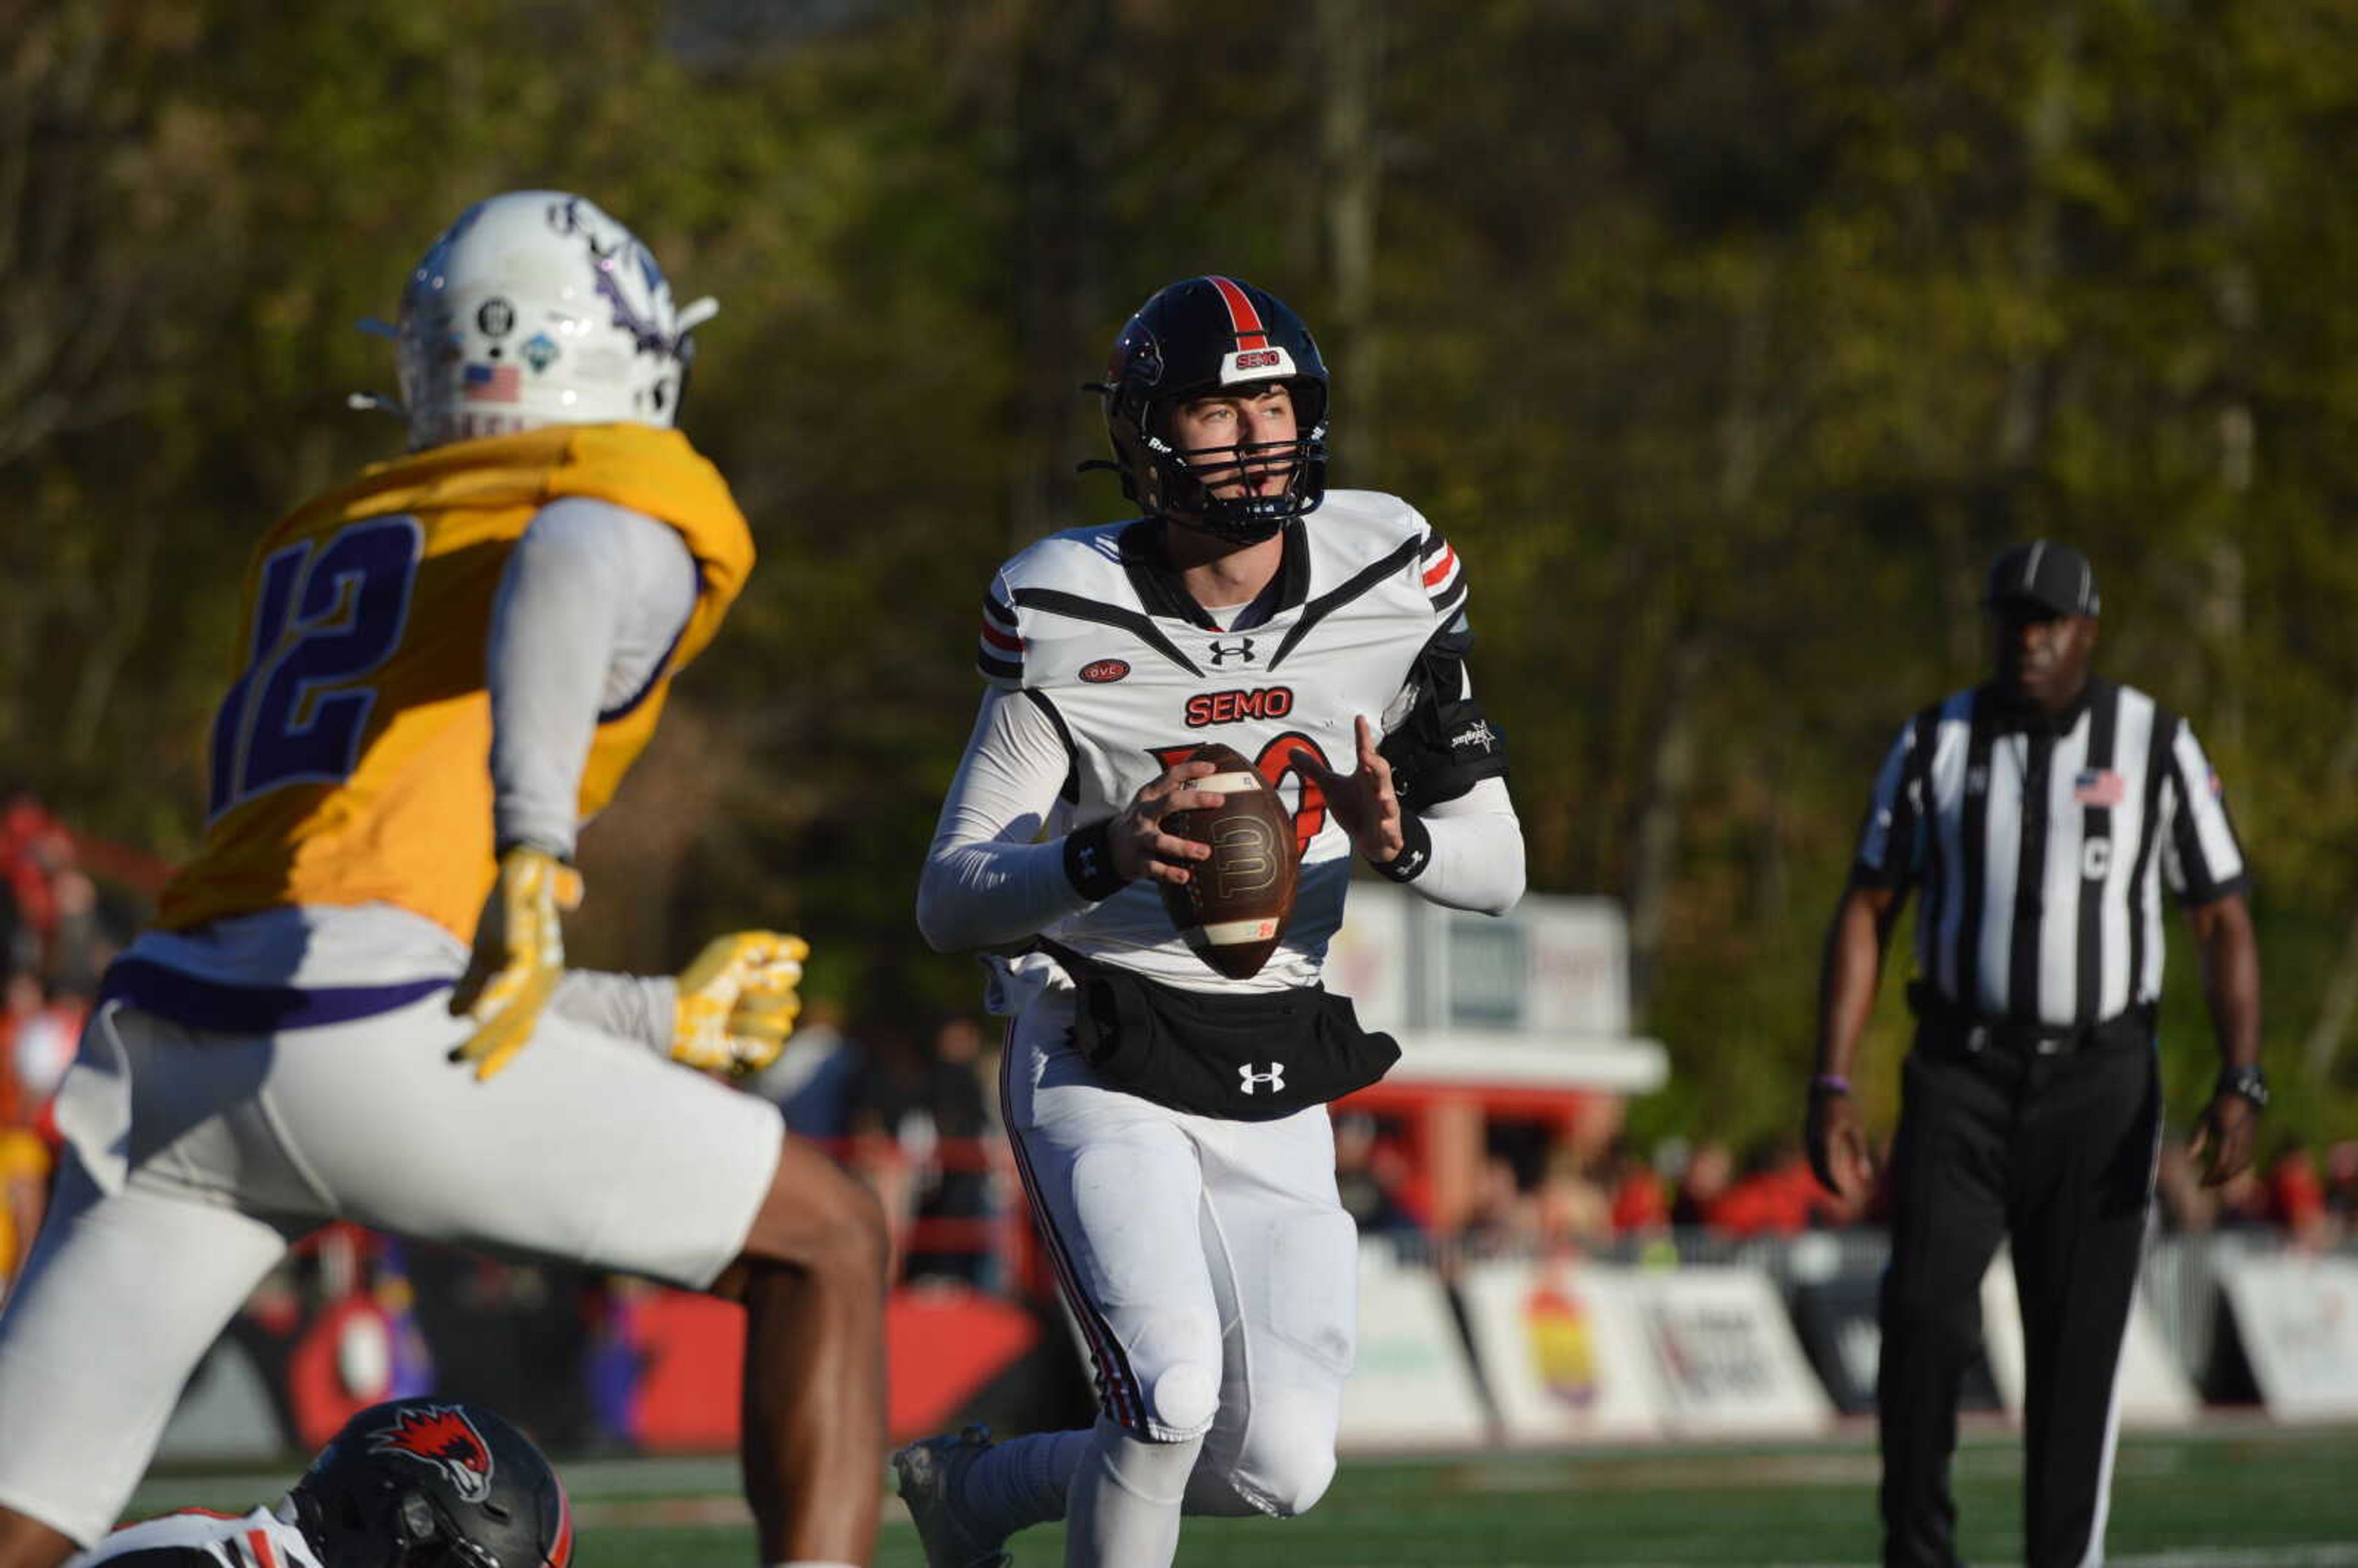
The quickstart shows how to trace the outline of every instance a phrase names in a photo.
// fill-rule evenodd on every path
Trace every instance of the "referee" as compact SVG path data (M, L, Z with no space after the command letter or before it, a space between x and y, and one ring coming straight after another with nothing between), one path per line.
M2212 1185L2244 1169L2266 1092L2259 1070L2258 962L2244 897L2245 864L2213 773L2188 723L2145 693L2091 675L2100 600L2090 563L2071 546L2042 541L2008 549L1992 566L1985 601L1995 638L1993 680L1928 707L1903 726L1879 773L1854 870L1826 938L1806 1138L1818 1179L1838 1194L1862 1197L1870 1181L1867 1145L1847 1082L1893 925L1910 889L1921 886L1910 1006L1917 1019L1891 1171L1892 1254L1883 1286L1879 1408L1886 1564L1942 1568L1956 1563L1949 1474L1960 1381L1980 1342L1979 1283L2001 1239L2011 1239L2027 1350L2025 1557L2028 1568L2100 1563L2116 1422L2115 1374L2140 1259L2161 1121L2153 1026L2163 969L2162 884L2190 911L2223 1069L2190 1145Z

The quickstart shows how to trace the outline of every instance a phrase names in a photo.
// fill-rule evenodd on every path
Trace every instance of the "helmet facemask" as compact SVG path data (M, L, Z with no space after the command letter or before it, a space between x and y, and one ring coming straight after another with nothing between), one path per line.
M1324 386L1314 382L1286 382L1294 405L1297 433L1293 439L1182 449L1171 435L1174 413L1187 402L1232 389L1205 389L1191 395L1156 400L1145 406L1134 435L1135 456L1125 466L1127 477L1145 470L1146 482L1125 489L1150 512L1238 545L1254 543L1276 534L1289 519L1313 511L1324 497L1325 460ZM1285 473L1286 484L1273 493L1217 493L1222 486L1238 477Z

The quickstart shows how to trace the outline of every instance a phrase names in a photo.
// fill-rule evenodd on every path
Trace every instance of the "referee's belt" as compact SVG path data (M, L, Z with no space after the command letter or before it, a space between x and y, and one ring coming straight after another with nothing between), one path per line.
M1971 1054L1993 1048L2008 1054L2026 1056L2066 1055L2087 1050L2145 1045L2152 1039L2155 1017L2153 1005L2142 1002L2097 1023L2058 1025L2039 1022L1993 1018L1958 1005L1941 994L1929 980L1919 979L1909 983L1906 996L1926 1042Z

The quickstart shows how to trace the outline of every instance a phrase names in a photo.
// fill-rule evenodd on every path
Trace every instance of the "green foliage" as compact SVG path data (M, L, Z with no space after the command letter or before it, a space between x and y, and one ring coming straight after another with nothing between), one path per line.
M685 421L754 516L764 561L722 642L684 687L684 722L615 811L588 950L647 968L680 957L719 919L790 922L811 934L848 993L877 986L961 1005L969 966L919 952L909 916L917 861L976 696L968 667L977 592L1011 546L1119 504L1069 473L1103 438L1078 393L1129 308L1170 277L1218 266L1276 288L1319 325L1337 367L1337 481L1410 496L1469 560L1480 686L1512 741L1536 887L1622 894L1640 914L1650 1029L1672 1045L1679 1084L1662 1108L1738 1135L1788 1120L1810 1029L1818 947L1875 761L1907 712L1979 675L1978 573L2008 539L2054 531L2088 548L2106 585L2104 665L2191 714L2227 782L2256 865L2274 1043L2309 1030L2358 896L2358 553L2347 548L2358 421L2358 195L2339 170L2358 119L2358 25L2332 0L2074 0L2054 6L1369 2L1273 14L1238 0L1010 0L765 7L572 1L269 7L222 0L35 1L0 45L0 564L17 590L0 634L0 741L7 769L95 830L174 855L196 834L200 735L234 636L234 575L264 520L399 438L340 398L390 380L384 348L348 324L391 312L413 257L468 200L519 184L582 189L639 228L686 294L719 297ZM1347 308L1342 176L1354 158L1372 167L1376 244L1366 304ZM1331 129L1348 70L1325 27L1375 30L1365 131ZM2200 994L2179 959L2170 1017L2201 1066ZM1897 1061L1900 1021L1887 995L1872 1070Z

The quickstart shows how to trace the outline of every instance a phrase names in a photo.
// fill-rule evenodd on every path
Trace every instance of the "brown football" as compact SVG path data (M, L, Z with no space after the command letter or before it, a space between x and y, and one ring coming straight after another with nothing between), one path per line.
M1211 968L1228 978L1244 980L1257 973L1281 941L1300 885L1294 826L1278 794L1238 752L1225 744L1199 746L1189 760L1212 762L1217 772L1194 783L1195 788L1226 795L1222 806L1174 812L1162 818L1167 833L1212 846L1211 858L1193 863L1191 881L1184 885L1158 883L1166 909L1182 935Z

